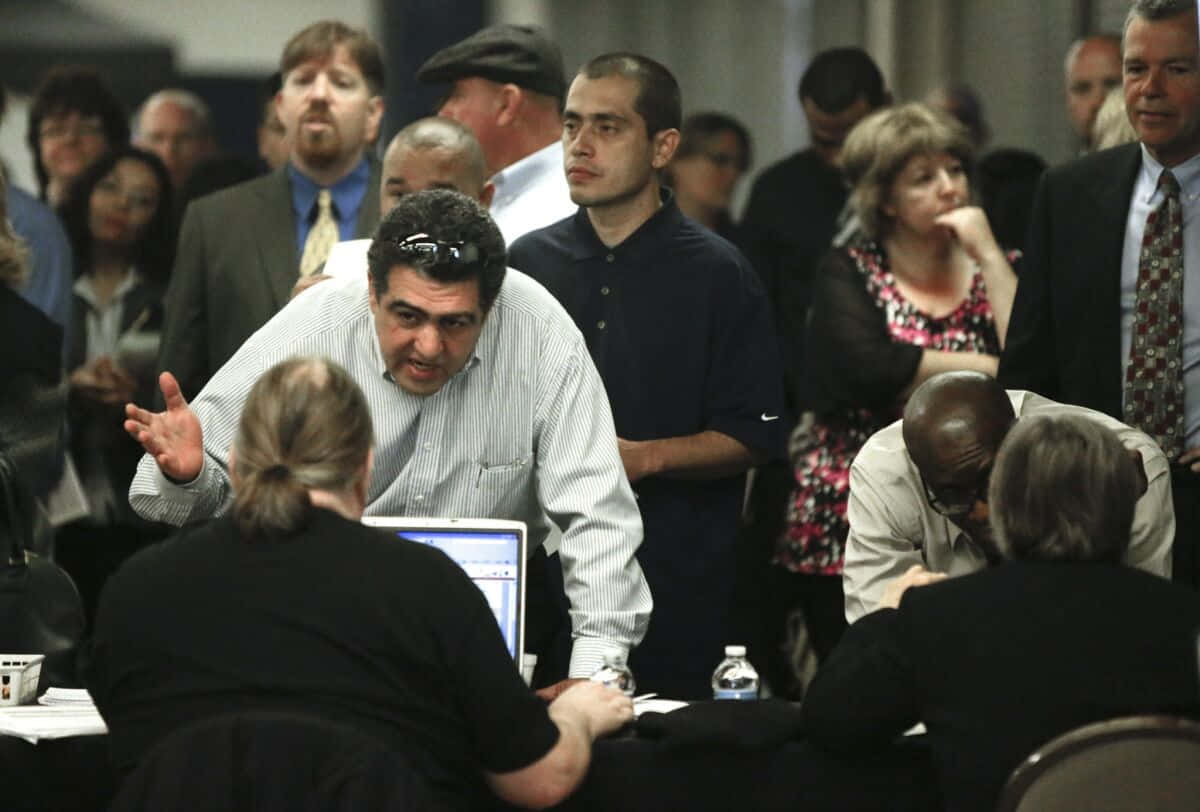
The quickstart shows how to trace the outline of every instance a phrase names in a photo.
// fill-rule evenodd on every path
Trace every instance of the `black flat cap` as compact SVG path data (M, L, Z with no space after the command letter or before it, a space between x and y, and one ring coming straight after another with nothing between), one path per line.
M560 50L540 27L499 24L484 28L469 37L434 54L418 70L416 76L419 81L430 83L450 82L467 77L479 77L503 83L512 83L524 88L562 99L566 90L563 62Z

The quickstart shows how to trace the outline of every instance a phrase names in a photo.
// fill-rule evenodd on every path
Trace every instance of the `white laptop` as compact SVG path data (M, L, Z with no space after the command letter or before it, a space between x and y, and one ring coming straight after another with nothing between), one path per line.
M457 563L480 589L495 615L505 641L517 667L521 670L523 652L526 561L526 524L518 521L486 519L460 519L368 516L363 518L364 524L386 530L404 539L437 547Z

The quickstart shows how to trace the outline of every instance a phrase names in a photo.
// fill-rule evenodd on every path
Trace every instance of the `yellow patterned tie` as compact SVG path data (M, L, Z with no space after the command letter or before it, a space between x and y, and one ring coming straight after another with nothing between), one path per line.
M306 238L300 264L300 276L309 276L327 260L332 247L339 239L338 225L333 217L331 195L329 189L320 189L317 200L318 214Z

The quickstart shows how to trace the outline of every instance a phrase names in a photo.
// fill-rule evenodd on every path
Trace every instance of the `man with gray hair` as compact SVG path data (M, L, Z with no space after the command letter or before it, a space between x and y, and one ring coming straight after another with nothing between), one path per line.
M1127 16L1123 38L1123 84L1126 110L1140 142L1093 154L1048 171L1043 177L1032 209L1030 235L998 376L1005 387L1031 390L1057 400L1096 409L1148 433L1170 461L1176 524L1173 575L1178 582L1200 585L1197 542L1200 537L1200 38L1195 0L1136 0Z
M201 162L215 156L218 150L212 129L211 115L207 104L197 95L189 91L176 88L169 88L156 92L147 98L135 113L132 130L132 143L159 156L168 170L176 195L180 191L196 166Z

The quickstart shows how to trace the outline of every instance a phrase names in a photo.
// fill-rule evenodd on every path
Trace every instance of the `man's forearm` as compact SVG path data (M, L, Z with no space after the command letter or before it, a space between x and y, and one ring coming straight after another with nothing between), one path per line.
M712 479L739 474L761 461L763 457L729 435L713 430L707 430L693 435L642 441L618 440L622 459L631 483L652 474L681 479Z
M553 702L548 709L550 717L559 730L559 738L553 747L541 759L524 768L504 774L487 773L486 779L493 792L508 802L529 808L542 809L562 801L579 785L587 771L590 761L593 736L589 730L586 717L581 714L557 708Z

